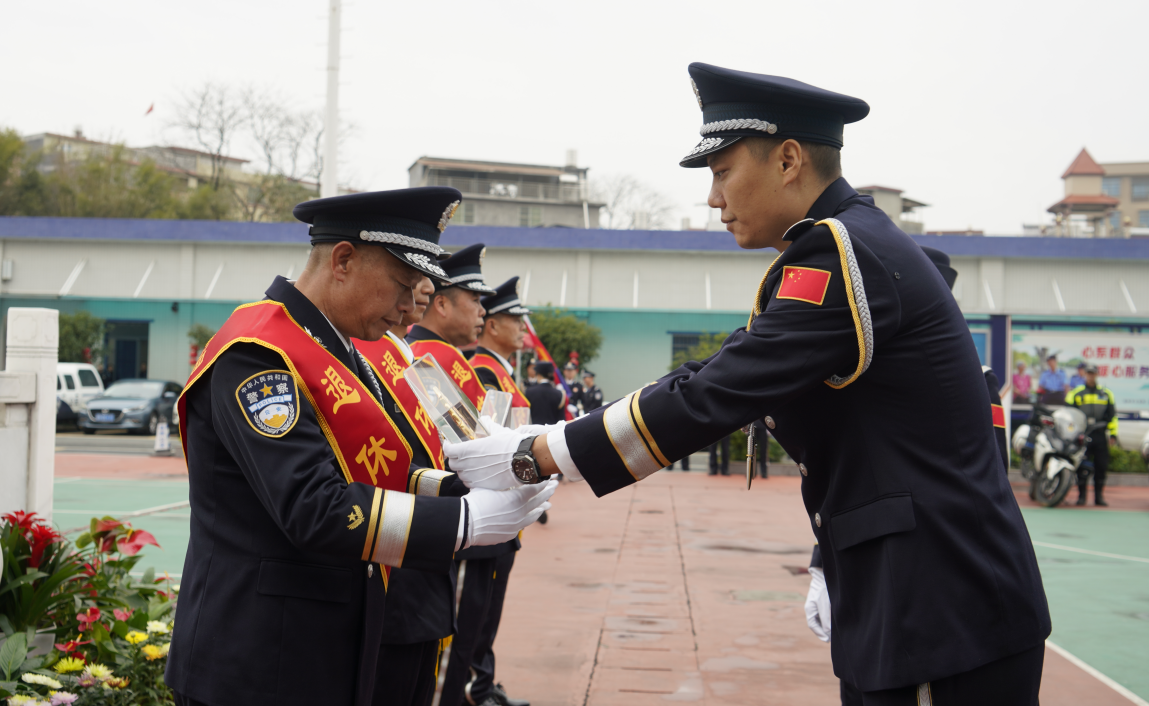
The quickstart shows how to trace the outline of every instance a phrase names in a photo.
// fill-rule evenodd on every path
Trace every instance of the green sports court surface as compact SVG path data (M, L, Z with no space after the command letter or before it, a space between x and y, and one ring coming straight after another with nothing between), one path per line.
M1034 541L1053 618L1052 642L1143 698L1149 699L1149 513L1120 511L1099 512L1064 509L1026 508L1022 509ZM115 515L160 509L145 515L128 518L134 527L151 531L163 547L146 547L139 568L154 567L158 576L166 572L178 581L188 541L189 507L165 507L187 501L188 487L186 480L116 480L85 478L58 478L55 489L55 521L65 530L86 525L92 516Z

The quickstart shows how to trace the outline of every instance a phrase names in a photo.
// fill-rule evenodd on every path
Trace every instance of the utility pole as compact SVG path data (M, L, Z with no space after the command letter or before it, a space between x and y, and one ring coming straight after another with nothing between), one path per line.
M324 126L323 170L321 180L321 197L329 197L338 195L338 189L339 91L340 39L341 31L341 0L329 0L329 22L327 72L327 89Z

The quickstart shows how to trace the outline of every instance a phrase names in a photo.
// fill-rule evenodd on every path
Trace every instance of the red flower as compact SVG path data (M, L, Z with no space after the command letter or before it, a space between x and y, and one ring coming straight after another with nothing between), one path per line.
M119 552L125 555L130 556L137 554L146 544L150 544L159 547L158 542L152 534L143 530L128 529L126 536L118 542L118 548Z
M30 536L28 539L31 550L31 553L28 564L30 568L38 568L43 556L44 550L53 543L62 539L61 535L50 527L42 524L35 524L31 529Z
M86 658L84 654L78 651L69 654L68 656L79 660L86 663Z
M113 614L116 620L127 622L132 615L134 611L131 609L122 610L117 608L118 609L113 609Z
M57 643L54 645L56 649L62 653L72 652L74 654L81 654L75 651L82 645L89 644L92 642L90 641L70 640L64 643Z
M84 566L83 573L89 577L94 577L97 573L97 568L93 567L91 563L85 563Z
M97 608L93 607L88 609L85 613L79 613L76 617L80 624L79 631L82 632L89 628L101 618L101 611Z
M36 513L26 513L23 511L18 510L13 513L3 515L3 519L9 523L14 525L25 531L29 530L32 526L41 521L36 517Z
M105 520L97 520L96 528L93 534L106 532L117 529L124 526L124 523L120 521L111 519Z

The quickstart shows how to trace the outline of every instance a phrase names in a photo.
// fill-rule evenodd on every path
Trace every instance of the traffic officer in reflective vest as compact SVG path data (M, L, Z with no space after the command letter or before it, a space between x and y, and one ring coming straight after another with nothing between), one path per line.
M1105 424L1104 428L1098 429L1089 436L1087 453L1094 461L1094 474L1095 506L1109 506L1102 495L1106 481L1109 458L1109 446L1117 442L1118 424L1113 394L1109 389L1097 385L1097 365L1088 363L1084 372L1085 384L1074 389L1067 395L1067 404L1077 407L1086 415L1088 424ZM1076 506L1083 506L1087 503L1088 476L1079 473L1078 480L1079 495L1076 502Z
M703 115L702 140L681 162L686 167L710 167L713 180L709 200L742 248L773 247L781 251L762 278L747 327L733 333L713 358L688 364L596 413L534 437L511 433L444 447L451 467L468 486L509 487L557 472L587 481L599 496L638 481L759 417L800 468L804 506L821 548L833 617L832 656L836 675L862 692L864 704L1036 704L1050 618L1032 544L997 453L986 390L969 328L940 274L917 244L840 176L843 125L863 119L870 108L860 100L795 81L695 63L688 70Z
M545 510L548 493L467 495L466 499L407 493L409 473L421 470L386 406L381 384L349 340L376 340L412 306L411 290L424 277L445 278L437 264L439 224L447 219L460 198L454 189L424 188L338 197L308 202L295 208L296 217L311 224L312 253L297 283L277 276L262 301L239 307L207 345L178 403L190 483L191 525L178 614L165 678L179 704L369 704L374 702L388 566L447 573L456 549L505 542Z

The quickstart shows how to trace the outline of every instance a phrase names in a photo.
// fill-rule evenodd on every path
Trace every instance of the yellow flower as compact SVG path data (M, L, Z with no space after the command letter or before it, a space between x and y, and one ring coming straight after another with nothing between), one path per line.
M165 643L160 646L161 654L164 656L168 656L170 649L170 643Z
M84 670L85 663L83 660L71 657L65 657L57 662L53 668L56 672L62 674Z
M101 681L105 681L113 676L112 670L106 666L101 664L92 664L87 667L85 671L94 678Z
M126 687L130 684L130 679L125 677L113 677L104 682L104 688L117 689L122 689Z
M147 633L153 633L166 634L170 632L170 627L167 623L160 621L156 621L148 621L147 626Z
M49 677L34 673L29 672L22 675L22 678L26 683L47 686L53 689L60 689L63 685L58 681Z
M143 646L141 649L146 658L150 661L162 658L165 654L166 650L157 645L149 644Z
M148 637L147 633L133 630L127 633L126 640L131 644L137 644L146 641Z

